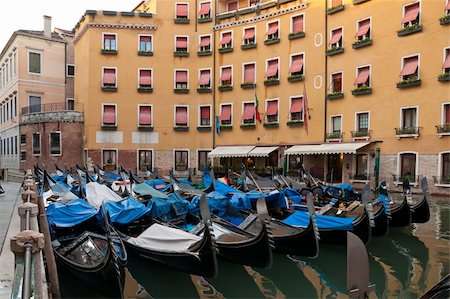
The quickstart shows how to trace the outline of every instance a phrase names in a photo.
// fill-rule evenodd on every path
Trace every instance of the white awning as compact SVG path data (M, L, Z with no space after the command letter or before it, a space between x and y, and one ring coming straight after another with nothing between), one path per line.
M255 147L253 146L223 146L221 147L217 147L209 153L208 152L208 156L212 158L215 157L247 157L248 153Z
M268 157L270 153L278 149L277 145L273 147L256 147L251 150L248 154L248 156L253 157Z
M315 145L301 145L293 146L285 151L285 155L302 155L323 154L341 154L339 153L348 154L355 154L357 150L371 143L369 142L357 142L353 143L327 143Z

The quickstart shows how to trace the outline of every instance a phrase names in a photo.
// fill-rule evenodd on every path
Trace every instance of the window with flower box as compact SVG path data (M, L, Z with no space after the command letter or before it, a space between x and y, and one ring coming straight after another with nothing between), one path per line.
M117 53L117 34L113 33L103 33L103 38L102 42L103 42L102 48L102 52L105 54L109 53L110 51L113 55L116 51Z
M209 106L199 106L199 126L202 127L210 127L211 125L211 106L207 105Z
M233 45L232 44L232 33L231 31L229 32L225 32L221 33L221 37L220 46L219 52L221 49L223 53L225 49L226 50L232 49Z
M444 51L443 60L444 60L442 68L442 73L439 75L438 80L442 82L445 81L450 81L450 48L445 48Z
M279 62L278 58L274 59L271 59L266 61L266 67L265 78L266 78L264 82L265 85L271 85L278 84L279 82L279 75L278 62Z
M102 89L105 90L113 90L111 91L117 90L117 68L110 68L104 67L103 70L103 76Z
M199 51L199 53L210 53L211 49L211 45L210 41L211 39L210 35L203 35L205 36L200 36Z
M355 36L356 40L353 44L352 46L353 48L357 48L372 44L371 35L371 20L372 19L368 18L367 19L361 20L357 22L357 31Z
M255 103L253 102L244 102L243 105L242 124L246 125L250 125L255 124Z
M144 55L152 53L153 50L152 35L139 35L139 48L138 52L140 55Z
M188 107L186 106L175 106L175 127L188 127Z
M279 42L279 23L280 22L277 21L268 23L267 24L266 39L264 43L267 45Z
M211 73L210 69L203 69L199 71L199 78L198 85L198 89L205 89L209 90L211 87L211 77L210 73Z
M254 88L255 82L255 74L256 64L254 63L247 63L243 65L243 81L241 85L242 88L247 88L245 87Z
M174 157L175 171L186 171L188 170L189 160L189 151L185 150L175 150L174 153Z
M141 91L152 91L152 86L153 88L152 81L152 70L150 69L139 69L139 83L138 90Z
M220 125L223 126L231 126L232 124L232 105L230 104L221 104L220 109Z
M117 117L116 113L117 113L115 104L103 104L102 107L102 128L115 127L117 127Z
M200 8L198 13L199 17L199 20L203 20L210 19L211 17L211 2L201 2L200 4Z
M291 17L291 31L288 36L290 40L291 39L297 38L305 36L304 27L304 14L299 14L301 15L296 15Z
M304 55L305 54L302 53L298 54L294 54L290 57L291 62L289 70L289 76L288 78L290 82L300 80L303 78L304 72Z
M265 111L266 119L266 123L278 123L278 100L268 100L270 101L266 101L266 113Z
M289 120L289 121L294 122L299 122L303 121L303 97L297 96L299 97L291 97L290 100Z
M415 56L404 57L402 60L402 67L400 75L401 81L397 84L397 88L421 85L419 84L421 83L420 78L419 55L413 55Z
M243 45L248 45L255 44L255 27L247 27L249 28L244 28L243 43Z
M343 88L343 81L342 83L343 73L341 72L337 72L339 73L333 73L331 74L331 78L330 91L327 97L328 99L341 98L343 95L342 86Z
M175 23L189 23L189 17L188 19L189 11L188 3L176 3L176 12Z
M188 71L186 70L176 70L175 73L175 89L178 90L188 90Z
M331 55L338 54L343 52L343 29L341 26L340 28L336 28L331 30L331 37L328 43L329 47L327 50L327 55Z
M420 10L420 1L413 3L404 6L403 8L403 12L402 27L398 32L398 36L400 36L409 35L409 34L422 31L421 19Z
M175 55L178 56L186 56L188 53L188 37L186 36L176 36L175 39Z
M352 90L352 95L366 94L371 93L370 74L371 71L370 66L361 66L363 67L358 67L356 70L356 78L354 83L355 87L356 88Z
M138 169L141 171L147 171L148 169L152 170L153 168L153 152L152 150L148 150L140 149L137 154L138 154Z
M138 108L138 127L141 128L150 128L153 126L152 119L152 105L139 105Z
M232 68L231 66L227 66L225 67L221 67L221 74L220 81L219 90L223 90L232 88Z

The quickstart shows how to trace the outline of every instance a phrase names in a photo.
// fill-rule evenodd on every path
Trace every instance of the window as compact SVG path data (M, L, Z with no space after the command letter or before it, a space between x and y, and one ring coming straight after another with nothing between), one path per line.
M211 16L211 3L209 2L202 2L204 3L200 3L199 17L201 19L206 18L210 18Z
M152 70L148 69L140 69L139 72L139 87L142 88L151 88L152 86Z
M51 133L50 134L50 155L61 155L61 132L53 132Z
M246 102L248 103L243 103L243 108L242 123L245 124L255 124L255 103L253 102Z
M75 76L74 75L75 68L73 64L67 64L66 67L66 76L71 77Z
M200 126L210 127L211 125L211 107L209 106L200 106Z
M36 113L41 112L41 96L29 96L29 113ZM4 121L6 119L5 115L4 117ZM4 111L5 113L5 110Z
M178 89L187 89L188 87L188 72L183 70L176 70L175 73L175 88Z
M366 154L356 154L356 172L354 178L355 179L369 180L368 179L367 171L368 167L368 155Z
M441 178L442 176L441 183L443 183L450 184L450 152L445 153L441 154L442 168L441 166L440 172Z
M15 76L17 74L16 63L16 53L14 53L13 56L13 70Z
M139 105L138 107L139 111L138 120L138 125L141 126L152 126L152 106L150 105Z
M409 179L413 181L415 181L416 171L416 161L417 155L414 153L404 153L400 154L400 181L402 181L405 179Z
M175 156L175 170L178 171L187 171L188 169L188 151L186 150L175 150L174 154Z
M199 51L202 52L207 52L211 50L211 47L210 42L211 38L208 34L207 36L200 36Z
M115 150L111 150L103 149L102 152L103 165L109 167L113 169L116 169L117 163L117 151Z
M272 22L267 24L267 30L266 34L267 40L277 39L279 38L279 34L278 21L274 22Z
M198 153L198 160L197 158L198 163L197 168L199 171L203 171L205 165L208 169L209 166L211 166L211 161L208 157L208 152L209 154L210 150L199 150Z
M150 35L139 35L139 52L142 52L147 53L152 52L153 48L152 47L152 36Z
M340 116L332 116L331 119L331 129L332 133L340 133L341 131L341 121L342 117Z
M188 19L188 4L186 3L176 3L176 18L179 19Z
M417 2L412 4L404 6L403 9L403 13L404 13L402 22L403 26L403 28L406 28L415 25L419 25L420 23L420 12L419 14L420 8L420 2Z
M103 68L103 87L117 87L116 72L116 68Z
M416 128L417 126L417 108L402 108L402 127L403 129L412 128Z
M28 69L29 73L38 74L42 73L41 72L41 54L36 52L28 52Z
M266 71L265 76L267 80L278 80L278 59L267 60Z
M209 82L211 81L210 76L210 70L208 69L204 69L206 70L200 70L199 77L199 79L198 84L199 88L209 88L211 87L211 83Z
M186 36L176 36L176 43L175 48L176 46L176 52L188 52L188 37Z
M232 125L232 105L230 104L221 104L220 109L221 107L220 116L220 124L223 125Z
M297 54L291 56L291 65L289 71L291 77L298 77L303 76L304 72L304 54Z
M18 135L14 136L14 154L17 155L18 153L18 136L16 136Z
M358 88L370 87L370 67L368 66L363 66L365 67L361 67L357 68L357 76L355 80L354 85Z
M334 73L336 74L331 74L331 85L330 92L333 94L338 93L342 93L342 73Z
M74 109L75 111L75 103L74 99L72 99L68 98L67 101L66 105L67 105L66 109L69 110L73 111Z
M304 32L304 16L302 13L301 15L293 16L292 15L291 22L291 33L297 33Z
M278 100L272 100L270 101L266 101L266 122L269 123L277 123L278 121Z
M243 83L247 83L254 84L255 82L255 63L250 63L248 64L244 64L244 68L243 73L244 71L243 78Z
M338 7L338 6L342 6L343 4L343 0L330 0L331 4L331 8Z
M356 130L362 133L363 132L368 132L369 126L369 113L367 112L363 112L365 113L357 113L356 116Z
M443 124L446 125L450 125L450 104L444 104L443 109Z
M365 19L357 22L358 29L356 35L356 39L359 41L361 41L372 38L371 37L371 30L370 26L371 24L370 19Z
M444 61L442 69L443 69L443 73L448 74L450 74L450 48L446 48L444 51ZM449 2L450 4L450 1Z
M14 116L17 116L17 96L14 96Z
M450 15L450 1L448 0L447 1L447 3L445 9L445 15Z
M26 143L26 134L21 134L20 137L21 145L25 145Z
M34 156L38 156L41 155L40 137L40 133L33 133L32 138L32 148L33 154Z
M403 58L403 66L400 74L401 78L401 80L409 80L418 79L419 77L419 58L416 54L416 56L407 57Z
M249 27L251 28L246 28L244 29L243 42L244 45L253 44L255 43L255 27Z
M331 38L329 42L329 45L331 49L336 48L341 48L343 45L343 29L341 28L336 28L331 31Z
M260 0L249 0L249 6L255 6L260 3Z
M138 169L141 171L145 171L148 169L153 169L152 161L153 151L151 150L138 150Z
M22 161L26 161L26 151L21 151L20 160Z
M115 126L117 125L116 110L116 105L112 104L103 104L103 111L102 122L102 126Z
M188 107L186 106L176 106L175 109L175 126L177 127L181 126L184 127L188 126Z
M291 101L290 106L290 111L289 115L290 117L290 121L303 121L303 98L301 97L293 97L289 100Z
M223 48L231 48L232 46L232 32L223 32L221 35L220 47Z
M117 51L117 38L116 34L105 34L107 33L103 34L103 50L113 51Z
M234 11L238 9L238 2L236 1L231 1L227 3L227 11Z
M228 86L232 85L232 67L221 67L221 71L220 84L222 86Z

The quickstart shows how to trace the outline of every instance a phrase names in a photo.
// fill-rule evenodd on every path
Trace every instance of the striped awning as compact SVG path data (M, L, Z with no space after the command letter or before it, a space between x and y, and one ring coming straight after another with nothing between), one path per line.
M215 149L208 153L208 156L212 158L215 157L247 157L249 152L255 147L253 146L220 146L215 148Z
M325 154L341 154L339 153L348 154L355 154L357 150L371 143L372 142L356 142L352 143L328 143L313 145L299 145L293 146L285 151L285 155L304 155Z
M278 146L275 146L271 147L256 147L251 150L248 154L249 157L268 157L269 155L269 154L278 149Z

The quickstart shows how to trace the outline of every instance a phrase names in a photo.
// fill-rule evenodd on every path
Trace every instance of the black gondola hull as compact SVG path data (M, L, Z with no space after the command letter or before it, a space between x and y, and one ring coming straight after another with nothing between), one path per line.
M429 221L430 217L430 208L426 196L424 196L422 200L422 201L415 205L410 206L411 214L411 222L414 223L425 223Z
M411 222L411 215L410 206L408 205L406 197L404 197L403 201L398 205L392 205L391 208L391 218L389 221L389 225L392 227L401 227L408 226Z
M278 253L288 254L306 257L316 257L318 253L318 243L316 239L315 233L312 222L311 220L306 228L294 228L298 231L294 233L286 235L277 234L275 229L277 225L286 225L277 220L273 220L271 225L274 230L273 234L274 246L274 251Z
M383 236L387 234L389 230L389 219L385 212L384 205L380 202L375 204L373 208L374 210L374 218L375 226L371 228L371 235L374 236Z

